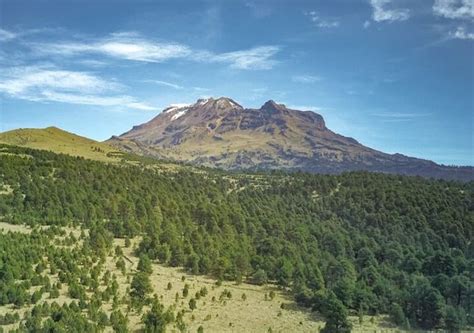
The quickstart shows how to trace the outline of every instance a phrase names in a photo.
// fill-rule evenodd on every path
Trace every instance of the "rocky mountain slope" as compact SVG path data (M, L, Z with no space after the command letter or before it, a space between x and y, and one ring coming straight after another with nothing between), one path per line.
M362 170L461 180L470 180L474 178L473 167L450 167L439 165L430 161L409 157L399 154L387 154L362 145L354 139L337 134L326 127L323 117L315 112L294 110L270 100L258 109L244 108L231 98L216 98L202 99L191 105L172 105L148 122L134 127L129 131L119 136L112 137L107 143L123 150L156 157L188 162L205 166L229 169L281 169L298 170L321 173L337 173L345 171Z

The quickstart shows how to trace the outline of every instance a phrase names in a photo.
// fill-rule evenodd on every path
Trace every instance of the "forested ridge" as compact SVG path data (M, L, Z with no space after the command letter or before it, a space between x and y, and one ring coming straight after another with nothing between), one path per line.
M144 235L136 253L144 258L167 265L182 266L194 274L208 274L222 280L251 281L258 284L273 282L292 291L298 303L321 313L326 319L325 332L349 332L348 314L388 313L398 326L427 329L444 328L454 332L474 324L474 217L473 207L474 183L460 183L410 177L359 172L336 175L318 175L302 173L234 173L182 167L170 172L159 171L149 166L113 165L49 152L2 145L0 149L0 216L2 221L17 224L65 226L81 225L91 230L90 240L94 244L107 243L107 238L112 236L126 238ZM25 249L20 252L10 252L15 246L4 237L0 243L0 304L19 302L14 283L32 262L42 261L39 253L24 254L35 249L34 240L17 240ZM155 309L159 308L158 300L149 300ZM114 320L121 322L118 313ZM46 241L40 237L35 242Z

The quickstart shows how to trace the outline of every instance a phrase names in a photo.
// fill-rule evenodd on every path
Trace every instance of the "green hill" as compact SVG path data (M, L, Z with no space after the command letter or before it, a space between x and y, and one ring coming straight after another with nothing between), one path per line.
M31 148L52 151L56 153L62 153L74 156L79 156L90 159L109 162L119 161L123 154L118 152L116 149L107 144L95 141L63 130L56 127L49 127L42 129L35 129L31 128L25 129L18 129L0 133L0 143L2 143Z

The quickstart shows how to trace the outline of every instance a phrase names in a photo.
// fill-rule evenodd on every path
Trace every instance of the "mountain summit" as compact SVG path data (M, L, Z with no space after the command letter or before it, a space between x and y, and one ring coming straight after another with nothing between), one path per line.
M328 129L322 116L314 112L294 110L270 100L258 109L245 108L231 98L222 97L197 100L194 104L177 104L169 106L149 122L134 127L129 131L119 136L112 137L108 143L126 151L162 158L188 162L200 165L228 169L279 169L298 170L321 173L337 173L347 171L362 170L461 180L469 180L474 178L473 167L452 167L442 166L430 161L409 157L399 154L388 154L366 147L354 139L340 135Z

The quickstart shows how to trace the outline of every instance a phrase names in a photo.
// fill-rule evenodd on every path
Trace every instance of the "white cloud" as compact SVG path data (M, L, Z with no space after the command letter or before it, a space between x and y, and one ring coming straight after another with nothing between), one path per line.
M435 0L433 7L433 10L436 15L452 19L474 19L474 0Z
M144 80L144 82L152 83L168 87L180 90L181 89L183 89L183 86L169 82L164 81L160 80Z
M433 11L435 15L445 18L459 21L460 20L466 20L470 22L474 21L474 0L435 0L433 7ZM458 25L456 30L448 32L444 40L455 39L474 40L474 33L472 30L472 25L469 25L471 29L467 29L465 25Z
M458 27L455 31L450 33L449 35L451 38L469 40L474 40L474 32L469 32L463 27Z
M252 15L256 17L257 18L262 18L270 16L273 12L273 8L270 3L266 3L261 1L246 1L245 6L250 9Z
M101 79L90 74L82 72L75 72L53 69L44 69L34 66L30 67L12 68L7 75L10 79L0 81L0 88L4 91L10 94L22 94L38 87L52 89L56 89L64 91L76 91L86 93L97 91L101 92L108 90L114 90L118 88L117 84L108 82Z
M199 58L203 61L226 63L232 68L247 70L253 70L270 69L277 64L277 61L272 59L275 54L280 51L280 48L276 46L259 46L251 49L217 54L211 54L209 53L200 55Z
M188 46L177 43L172 43L156 42L145 39L134 33L120 33L111 35L111 37L90 42L37 43L31 43L30 45L37 52L41 54L67 56L74 56L82 54L99 54L119 59L146 62L164 62L173 59L186 59L192 61L215 63L224 63L228 64L233 68L248 70L261 69L270 69L278 62L271 58L281 49L277 46L260 46L249 49L217 54L206 50L195 50Z
M20 31L14 32L0 28L0 42L7 41L20 38L31 35L47 33L51 34L52 33L56 33L64 30L57 28L45 28L25 29Z
M78 64L90 67L103 67L107 65L107 63L106 62L93 59L85 59L81 60L78 60L77 62Z
M193 90L197 92L206 92L211 91L211 89L202 87L195 86L197 87L192 87Z
M54 91L45 90L41 92L41 97L37 98L36 101L49 101L67 103L71 104L94 105L100 106L111 107L118 106L147 111L156 110L155 108L148 105L144 103L138 102L133 98L129 96L110 96L90 95L86 95L70 93L63 93Z
M363 24L364 29L365 29L369 28L371 24L370 21L366 20Z
M405 21L410 17L410 13L408 9L396 8L398 9L392 8L390 9L386 7L391 4L392 0L369 0L373 10L372 19L377 22L389 21L387 22L400 21Z
M314 83L318 81L321 81L321 78L317 76L309 75L296 75L291 77L293 82L309 84L310 83Z
M335 28L339 26L340 25L339 21L324 21L324 20L316 23L316 26L320 28Z
M428 113L413 113L393 112L380 112L376 113L373 113L370 115L381 119L382 121L387 122L403 122L415 120L415 119L429 116L432 114Z
M17 37L17 34L14 33L0 28L0 41L7 41L13 39Z
M144 103L138 101L133 97L125 95L109 94L123 88L117 83L104 80L96 76L86 72L77 72L62 70L54 68L47 68L35 66L28 67L12 68L0 76L0 92L15 98L33 101L47 101L77 104L107 106L117 106L143 110L154 110L154 108Z
M158 62L173 58L179 58L187 55L191 52L187 47L177 44L163 44L159 43L155 44L149 43L145 41L131 42L115 42L111 41L101 45L100 46L99 50L111 56L133 60L151 62Z
M308 11L310 12L305 12L305 15L309 17L311 21L316 26L320 28L334 28L338 27L341 23L337 20L333 19L328 19L320 17L316 11Z
M70 56L83 53L97 53L112 57L129 60L148 62L162 62L174 58L181 58L189 55L191 51L188 47L178 44L154 43L141 39L116 37L89 44L87 43L74 43L42 44L36 44L35 47L40 53L55 54L66 56Z
M295 110L306 111L321 112L322 110L322 108L316 106L306 105L287 105L288 108L291 109Z

